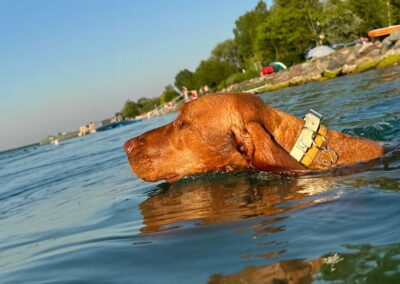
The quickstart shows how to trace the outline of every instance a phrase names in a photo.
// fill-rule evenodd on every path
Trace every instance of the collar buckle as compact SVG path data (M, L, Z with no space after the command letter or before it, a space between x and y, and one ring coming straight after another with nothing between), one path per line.
M305 123L303 127L302 131L295 144L290 154L294 158L305 166L309 166L319 149L322 145L322 141L325 141L326 132L326 128L321 125L321 121L323 116L314 110L310 109L310 111L304 116ZM316 143L317 136L323 137ZM313 150L311 149L316 148Z

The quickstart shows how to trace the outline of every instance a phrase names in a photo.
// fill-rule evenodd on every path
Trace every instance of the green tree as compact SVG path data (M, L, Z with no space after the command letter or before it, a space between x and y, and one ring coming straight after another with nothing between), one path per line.
M362 35L366 35L368 32L370 30L383 27L390 25L397 24L400 22L400 0L373 0L375 1L366 0L349 1L345 1L350 9L360 18L362 19L359 29L359 31Z
M194 89L196 85L195 79L194 77L194 73L187 69L183 69L185 70L181 70L175 77L175 81L174 85L179 89L181 90L184 86L189 89Z
M205 60L200 63L195 72L195 76L197 84L195 89L197 89L206 84L211 88L215 88L218 84L227 78L231 75L237 72L236 68L227 62L214 60Z
M386 26L389 24L387 19L386 6L387 1L377 0L372 1L368 0L360 0L356 1L349 1L349 6L355 14L357 14L362 20L359 30L362 34L366 35L369 30Z
M236 20L234 30L233 29L235 43L236 43L239 55L240 61L248 68L252 69L259 64L258 60L253 56L255 55L254 51L256 40L257 31L260 25L265 22L268 16L268 11L267 6L264 2L260 0L254 9L248 12L241 16Z
M140 114L139 109L136 103L133 101L127 100L129 101L126 101L123 108L120 113L121 113L124 118L133 118L138 115Z
M390 1L385 1L388 2L389 9L388 14L390 13L390 15L391 25L400 23L400 0L394 0Z
M140 114L145 113L152 110L160 104L160 102L159 98L148 98L142 97L137 101L137 105L139 109Z
M163 104L167 102L171 101L180 95L173 87L172 85L167 85L164 90L162 95L160 97L160 103Z
M300 1L294 0L277 0L274 6L271 8L268 20L260 25L257 35L257 51L262 59L277 60L282 61L289 65L302 61L306 48L319 44L319 36L321 31L320 22L320 17L322 9L322 4L317 0L304 0Z
M233 66L234 66L239 69L243 67L236 42L232 39L228 39L218 44L214 48L211 53L210 59L220 61L227 62Z
M323 18L321 22L322 28L326 38L325 37L326 42L332 44L336 43L349 42L354 40L362 35L360 32L360 26L363 20L353 11L351 6L349 2L338 0L329 0L325 2L323 9Z
M124 106L120 113L124 118L133 118L138 115L145 113L152 110L160 104L160 99L158 98L149 98L141 97L137 102L129 100L125 102Z

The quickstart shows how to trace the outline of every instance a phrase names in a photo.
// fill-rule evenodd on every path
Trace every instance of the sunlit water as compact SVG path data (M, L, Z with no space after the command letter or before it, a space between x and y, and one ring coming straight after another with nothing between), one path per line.
M60 144L29 148L0 154L0 283L269 283L276 281L295 283L323 282L372 283L400 283L400 164L395 162L387 168L338 177L318 177L302 179L287 179L261 173L209 174L172 184L142 182L131 171L122 148L123 143L130 138L174 119L174 114L64 142ZM283 110L303 117L310 107L325 115L324 122L328 127L351 134L398 144L400 129L400 66L287 89L260 95L264 101Z

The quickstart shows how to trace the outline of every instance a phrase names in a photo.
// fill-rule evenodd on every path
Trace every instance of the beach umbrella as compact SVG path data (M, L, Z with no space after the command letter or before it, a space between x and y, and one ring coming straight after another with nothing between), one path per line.
M273 66L275 72L282 70L284 70L288 68L281 62L272 62L268 65Z
M318 46L310 50L307 54L306 59L317 58L323 57L335 52L335 50L327 46L321 45L323 46Z

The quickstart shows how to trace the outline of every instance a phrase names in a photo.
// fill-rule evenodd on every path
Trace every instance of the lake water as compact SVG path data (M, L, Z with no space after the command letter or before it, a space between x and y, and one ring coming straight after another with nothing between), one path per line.
M345 176L290 179L260 173L208 174L174 183L147 183L137 178L131 171L122 148L123 143L130 138L175 119L176 113L131 125L67 141L59 145L49 145L0 153L0 283L287 283L331 282L362 283L400 283L400 163L395 161L386 167ZM400 122L400 66L281 90L260 95L264 101L283 110L302 117L311 107L324 115L324 125L351 134L399 144Z

